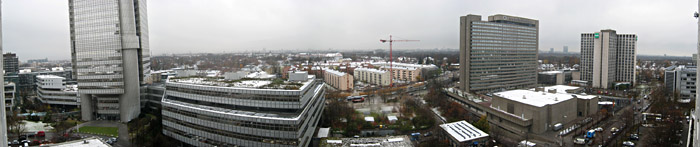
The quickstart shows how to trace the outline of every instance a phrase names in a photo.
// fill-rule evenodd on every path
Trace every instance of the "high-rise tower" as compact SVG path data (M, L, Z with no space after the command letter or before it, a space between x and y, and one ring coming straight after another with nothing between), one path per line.
M581 34L581 72L582 80L591 82L589 83L592 87L601 88L610 88L614 82L628 82L632 84L636 84L635 73L636 51L637 35L633 34L617 34L615 30L601 30L600 32L590 33L585 33Z
M527 88L535 87L537 75L538 37L539 21L526 18L503 15L497 15L489 16L487 21L482 21L480 15L469 15L460 17L460 86L462 90L471 92L484 93L502 91L510 89Z
M5 145L8 143L6 138L8 138L7 123L7 119L2 119L0 122L0 137L3 139L0 139L0 145ZM2 47L2 25L1 12L0 15L0 52L1 54L3 50ZM0 94L0 106L5 106L5 99L4 94ZM0 110L0 116L4 116L3 117L7 116L6 111L4 108ZM0 74L0 84L4 84L4 74ZM4 93L4 88L0 88L0 93ZM3 63L0 63L0 67L4 67ZM1 0L0 3L1 5Z
M146 11L146 0L69 0L71 47L73 73L78 82L79 92L81 96L81 111L83 120L105 119L110 120L119 120L126 123L140 114L139 88L150 71L149 65L150 61L148 37L148 27Z

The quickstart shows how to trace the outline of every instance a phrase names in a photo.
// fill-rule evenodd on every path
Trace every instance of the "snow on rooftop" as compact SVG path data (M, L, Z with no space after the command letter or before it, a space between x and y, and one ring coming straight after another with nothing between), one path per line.
M324 68L324 71L338 76L344 76L346 73L338 71L331 69L326 68L325 70Z
M386 73L386 71L376 69L370 68L355 68L356 71L365 71L379 73Z
M460 142L463 142L489 136L489 135L463 120L456 122L439 125L444 130L451 136L456 139Z
M375 121L374 117L365 117L365 119L364 117L365 121L370 122L374 122Z
M544 71L539 73L543 74L554 74L563 73L563 71Z
M54 147L111 147L111 145L109 145L95 137L91 137L89 138L78 140L70 141L63 143L51 145L47 145L49 146Z
M54 75L37 75L36 77L40 79L64 79L66 78Z
M511 90L502 92L494 93L496 96L507 99L538 107L542 107L542 106L554 104L568 100L574 98L589 99L594 98L597 96L587 95L581 95L566 93L565 90L578 88L577 87L561 85L545 87L545 91L536 92L534 89L528 90ZM551 93L547 92L547 89L557 89L557 93Z

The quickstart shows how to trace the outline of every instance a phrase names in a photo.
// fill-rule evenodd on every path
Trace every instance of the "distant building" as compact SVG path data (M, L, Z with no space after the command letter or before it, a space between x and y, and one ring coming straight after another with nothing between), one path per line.
M53 75L39 75L36 77L37 93L37 99L44 104L47 104L55 106L67 107L76 108L79 104L79 100L78 89L77 85L73 84L65 84L65 78Z
M17 86L17 91L20 93L24 93L28 95L33 95L37 88L36 81L36 77L40 75L56 75L54 76L64 77L66 82L76 82L72 77L72 69L54 68L52 70L48 70L34 71L28 69L22 70L17 74L8 75L5 79L8 81L16 82Z
M568 46L563 46L563 51L564 53L568 53Z
M291 73L288 81L282 81L266 79L220 80L209 78L190 77L171 78L165 84L165 95L161 101L162 111L163 134L192 146L264 146L287 147L304 147L309 146L319 122L322 113L324 109L325 93L323 82L310 75L303 77Z
M692 56L693 60L692 58L693 63L691 63L697 66L698 64L697 65L698 61L697 63L698 58L698 54L693 54Z
M471 124L463 120L461 121L439 125L441 129L440 130L440 137L449 140L450 147L457 147L478 146L484 146L488 143L489 139L488 140L489 135L481 130L475 127Z
M550 53L554 53L554 48L550 48L549 54Z
M697 95L696 91L697 69L695 66L684 66L673 66L666 68L664 76L665 76L665 86L670 93L675 94L677 91L679 95L679 102L685 103L689 103L693 99L695 99Z
M551 71L539 72L538 75L538 84L553 85L567 85L571 82L572 78L572 72L570 71L566 71L563 70L559 71Z
M554 132L554 125L559 124L565 126L569 126L576 123L574 120L598 113L598 96L590 95L578 95L584 88L561 85L555 86L543 87L527 90L513 90L495 93L493 95L490 108L494 111L488 111L488 118L492 131L495 129L505 133L502 135L513 137L517 140L521 140L525 138L528 133L541 134L548 132Z
M406 82L415 82L422 81L428 78L426 74L438 69L438 67L432 64L426 65L419 64L401 63L394 62L393 65L388 62L375 62L370 64L374 66L378 66L381 70L390 71L392 68L394 72L390 72L394 80ZM396 82L398 81L393 81Z
M356 80L364 82L368 84L373 84L381 86L389 86L390 84L390 75L388 71L379 70L371 68L355 68L354 74L353 78L354 77Z
M581 34L581 66L582 80L589 81L592 87L599 88L611 88L615 82L628 82L635 86L636 82L636 70L635 70L637 42L637 35L633 34L617 34L615 30L601 30L600 32L590 33L585 33Z
M19 71L19 60L15 53L6 53L4 54L3 55L3 68L6 74L7 73L18 73Z
M4 90L3 90L5 102L5 108L6 112L14 111L11 108L17 105L17 100L18 102L16 95L16 87L15 83L8 82L4 82Z
M539 21L532 19L497 14L499 15L488 16L488 21L481 20L482 16L469 14L471 15L461 16L460 21L460 82L459 86L462 90L470 92L483 93L502 91L510 89L531 88L536 86L537 72L538 65L537 56L538 55Z
M31 59L26 62L29 63L31 64L32 63L44 63L48 62L48 58L43 58L45 59Z
M324 72L324 81L329 85L341 91L345 91L350 90L354 87L354 81L353 76L347 73L331 69L325 69Z

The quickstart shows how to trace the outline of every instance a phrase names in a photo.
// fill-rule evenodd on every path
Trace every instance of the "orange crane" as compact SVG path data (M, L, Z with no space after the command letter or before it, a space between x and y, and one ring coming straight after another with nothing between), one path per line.
M421 40L393 40L392 35L388 36L390 37L389 40L381 39L380 38L380 42L384 43L389 42L390 46L390 81L390 87L393 87L393 74L394 76L393 67L393 42L416 42Z

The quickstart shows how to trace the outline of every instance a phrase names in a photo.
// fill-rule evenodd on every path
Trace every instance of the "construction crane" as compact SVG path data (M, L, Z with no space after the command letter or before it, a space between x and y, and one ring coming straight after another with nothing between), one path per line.
M390 87L393 87L393 74L394 76L393 67L393 42L417 42L421 40L393 40L392 35L388 36L390 37L389 40L380 39L380 42L384 43L389 42L390 46L390 81Z

